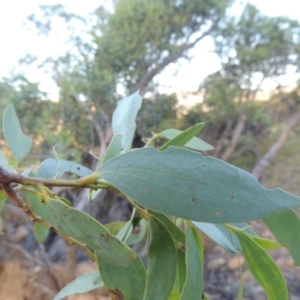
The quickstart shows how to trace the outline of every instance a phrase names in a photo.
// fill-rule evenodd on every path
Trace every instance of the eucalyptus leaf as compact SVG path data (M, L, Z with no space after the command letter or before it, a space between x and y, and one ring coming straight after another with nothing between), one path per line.
M185 253L182 249L178 248L177 251L177 272L179 287L180 291L182 291L186 278L186 260Z
M121 229L116 236L120 241L125 242L127 242L126 241L132 232L133 231L133 227L132 223L134 216L136 212L136 210L134 207L133 209L130 220L127 222L125 224Z
M3 131L5 139L13 155L17 162L20 162L29 152L32 146L32 139L28 136L24 134L22 130L17 116L13 105L11 103L5 110L3 116Z
M215 242L228 251L233 252L231 253L236 253L236 249L242 252L242 249L238 239L233 231L229 232L226 226L225 226L221 224L212 224L208 223L196 222L193 221L192 223ZM230 226L234 226L234 227L243 229L253 236L257 236L257 235L251 228L247 223L231 223Z
M149 300L156 299L167 300L171 293L174 283L176 277L177 259L176 249L172 238L169 232L163 223L152 215L149 222L150 232L150 244L148 256L148 275L147 277L145 294L143 300Z
M236 253L235 247L234 246L231 241L216 225L216 224L205 223L201 222L195 222L193 221L192 223L205 234L218 244L228 251L233 252L231 253Z
M0 166L10 173L16 173L16 172L13 167L9 164L8 160L2 151L0 149Z
M112 126L114 134L122 134L122 139L121 143L123 151L128 152L131 148L132 142L136 128L136 124L135 120L137 115L137 113L140 108L142 103L142 99L139 93L137 92L130 96L123 99L119 101L117 106L113 114L112 121Z
M48 213L47 206L43 203L42 203L40 198L33 193L29 191L26 191L26 193L28 204L38 216L43 218L45 221L49 222L50 218ZM49 233L49 229L38 222L34 222L34 232L36 240L39 244L43 243L46 239Z
M252 274L257 281L264 289L268 297L268 300L279 300L277 299L285 300L289 300L286 284L282 275L281 271L272 259L265 251L262 247L257 244L250 235L240 230L235 230L235 233L238 237L241 244L246 261L249 269Z
M57 174L59 179L60 178L67 172L74 174L80 177L84 177L89 175L93 173L93 171L79 164L62 159L59 160L59 164L54 158L50 158L45 160L40 164L38 171L38 177L45 178L54 178Z
M55 296L53 300L60 300L70 295L77 294L82 294L98 288L103 287L103 282L100 276L99 271L95 271L85 274L84 274L77 278L67 285Z
M279 212L271 215L263 219L263 220L269 228L276 239L280 244L288 249L290 253L294 260L295 266L300 266L300 220L298 216L294 211L290 210Z
M101 256L96 252L97 264L102 278L107 289L116 296L117 299L132 300L141 300L144 294L145 287L146 281L146 271L144 266L142 262L138 256L136 256L129 266L114 265L109 263Z
M151 211L151 214L155 216L166 226L170 233L173 239L182 243L185 243L185 235L181 229L166 216L162 214L158 213L154 211Z
M203 247L199 244L199 240L196 238L197 233L193 231L193 230L186 222L186 278L181 295L180 300L197 300L201 299L201 297L203 290L203 262L202 255Z
M180 292L177 288L177 290L173 290L171 293L171 294L168 299L169 300L178 300L180 297Z
M197 137L193 137L188 142L183 145L184 147L199 151L207 151L212 150L215 148L201 139ZM170 140L173 139L182 133L183 131L176 129L168 129L163 131L159 134L166 138Z
M122 137L120 134L115 134L117 135L114 135L110 143L102 160L102 164L103 164L109 160L119 155L120 155L121 151L121 147Z
M171 139L162 146L160 147L159 151L166 150L168 147L173 146L178 146L182 147L186 145L189 141L197 135L204 126L206 124L202 123L200 123L191 127L184 131L183 131Z
M126 153L109 161L100 168L100 174L107 182L137 203L153 210L166 214L202 222L215 223L229 223L244 222L264 217L278 211L300 206L300 197L288 193L280 189L269 190L260 185L256 179L251 174L225 162L212 157L206 157L199 153L182 148L172 147L165 151L159 151L151 147L147 147Z
M136 244L140 242L144 237L147 231L148 222L144 219L141 219L140 222L140 231L137 233L132 232L131 234L126 241L126 244L131 246ZM126 222L125 222L120 221L116 222L105 224L105 226L109 231L111 234L116 236L124 226L125 226Z
M142 241L145 236L146 232L147 232L148 224L147 220L143 219L141 219L140 222L140 230L136 235L133 231L125 243L131 246L136 244Z
M87 214L74 208L70 207L63 203L54 199L51 199L46 202L51 221L58 231L67 236L69 236L90 247L100 256L104 258L107 262L113 265L129 266L137 255L127 246L119 241L116 237L112 236L106 228L93 218Z

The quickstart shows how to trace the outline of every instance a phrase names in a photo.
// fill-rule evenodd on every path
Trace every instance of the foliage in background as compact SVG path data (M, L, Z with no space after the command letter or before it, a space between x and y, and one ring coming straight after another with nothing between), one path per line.
M154 135L142 149L131 149L126 146L132 142L136 128L135 119L142 101L141 97L136 93L119 102L114 112L112 121L114 136L103 158L101 166L94 171L69 161L50 159L43 161L38 167L37 178L30 168L23 172L23 176L18 175L18 166L31 149L31 138L23 133L12 105L7 107L3 116L3 131L6 142L10 149L13 159L9 162L6 156L0 151L0 168L1 208L5 200L4 194L28 214L34 223L36 239L40 243L44 241L50 229L70 243L75 244L97 263L98 272L84 275L65 287L54 299L58 300L72 293L83 293L104 285L116 299L190 299L204 299L203 265L204 261L203 246L198 229L228 251L243 254L251 273L265 291L269 300L288 299L288 293L285 281L279 269L266 251L283 246L288 249L296 265L300 265L299 246L300 219L292 209L300 206L300 198L279 189L268 190L262 187L251 174L215 158L203 156L200 151L206 150L207 144L195 137L203 127L205 123L200 123L183 131L172 129ZM117 189L133 207L132 215L128 223L117 222L104 226L91 216L73 207L69 201L57 195L49 188L54 186L87 188L92 191L100 189ZM273 241L260 238L245 222L261 217L278 241ZM143 239L147 238L148 262L146 268L140 258L130 247ZM157 150L151 145L155 139L163 136L169 140ZM65 172L73 173L78 178L69 180L62 178ZM23 202L19 195L21 191L27 194L28 203ZM139 234L132 231L137 225L140 229ZM244 295L241 288L240 298Z

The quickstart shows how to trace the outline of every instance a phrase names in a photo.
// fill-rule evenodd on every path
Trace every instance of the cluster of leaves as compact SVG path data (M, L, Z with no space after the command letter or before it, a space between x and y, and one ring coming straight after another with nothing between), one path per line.
M113 115L112 120L114 135L98 169L93 171L75 163L57 158L44 160L38 167L21 170L19 164L30 151L32 143L31 139L23 133L12 105L8 106L3 115L3 128L4 136L13 156L13 160L9 161L0 151L0 185L2 190L0 194L0 207L4 206L4 201L7 196L24 209L34 220L36 238L39 243L44 241L50 229L55 231L66 240L79 246L97 263L98 270L80 277L65 287L54 299L57 300L74 293L83 293L104 285L117 299L181 299L206 299L203 292L203 268L204 256L202 242L198 232L200 230L218 244L232 253L243 253L250 271L265 291L269 300L288 299L288 291L283 277L279 269L266 251L283 246L289 250L296 265L300 265L299 245L300 221L293 209L300 206L300 198L279 189L268 190L262 187L252 175L218 159L203 156L200 152L213 148L196 136L205 124L199 123L184 131L170 129L153 135L142 149L130 149L136 127L135 118L143 100L137 93L120 101ZM52 186L73 186L91 189L91 200L95 191L113 188L119 191L134 208L129 222L119 222L103 225L89 215L73 207L67 200L57 196L48 188ZM272 241L260 238L245 222L261 218L267 225L278 241ZM147 268L130 246L140 242L143 238L147 238L148 259ZM167 142L157 149L151 146L154 140L159 137L167 138ZM22 202L15 192L24 190L27 196L28 204ZM79 177L74 180L68 180L61 178L65 172L73 173ZM242 275L239 299L243 299ZM141 228L137 234L132 231L135 227Z

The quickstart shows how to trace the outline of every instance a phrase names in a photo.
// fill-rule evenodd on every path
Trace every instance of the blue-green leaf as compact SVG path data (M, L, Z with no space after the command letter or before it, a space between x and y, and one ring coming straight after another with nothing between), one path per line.
M0 166L6 170L11 173L16 173L16 172L13 168L9 163L8 160L2 151L0 149Z
M179 288L181 292L183 288L186 278L186 257L184 251L180 248L178 248L177 251L177 273Z
M145 235L147 231L148 226L148 222L144 219L140 220L140 231L137 233L132 232L128 239L127 238L126 244L130 245L131 246L136 244L140 242L141 242Z
M201 222L197 222L193 221L193 224L204 233L214 241L225 249L233 253L237 253L234 246L229 238L218 228L216 224L205 223Z
M191 228L186 222L186 278L181 295L180 300L197 300L201 299L202 294L203 290L203 258L202 260L203 254L203 248L200 240L193 228Z
M286 210L278 213L273 214L263 219L263 220L267 225L276 239L280 244L288 249L294 260L295 266L300 266L300 220L298 216L294 211L290 210Z
M150 232L150 244L148 256L148 273L144 298L144 300L149 300L156 299L167 300L172 290L176 276L177 260L177 256L175 246L172 238L169 232L162 222L152 215L149 222Z
M29 191L26 191L26 193L28 204L34 211L38 216L43 218L45 221L49 222L50 218L48 213L47 206L43 203L41 201L36 195ZM34 226L34 231L35 237L38 243L39 244L43 243L46 239L49 233L49 229L41 224L35 221Z
M146 281L146 271L144 266L142 262L137 255L129 266L119 266L108 263L102 256L100 256L96 252L97 263L101 276L104 282L106 288L120 299L141 300L144 294L145 287Z
M287 193L280 189L269 190L260 185L256 179L251 174L225 162L211 157L206 157L199 153L182 148L172 147L165 151L158 151L150 146L142 149L135 150L112 159L102 166L99 171L103 179L134 201L143 206L162 213L192 220L211 223L231 223L244 222L264 217L278 211L300 206L300 197Z
M155 216L166 226L170 233L173 239L182 243L185 243L185 235L181 229L175 224L166 216L162 214L158 213L154 211L151 211L151 214Z
M192 137L188 142L184 144L184 147L199 151L207 151L212 150L215 148L204 141L197 137ZM164 131L159 134L170 140L173 139L182 133L183 131L176 129L168 129Z
M92 170L89 169L79 164L62 159L59 160L59 164L54 158L50 158L45 160L40 164L38 171L38 177L45 178L54 178L57 174L59 179L60 178L67 172L74 174L80 177L84 177L89 175L93 173Z
M278 267L275 263L262 247L261 247L253 240L249 234L244 232L240 230L235 230L235 233L238 237L241 244L246 261L249 269L253 276L264 289L268 297L268 300L289 300L286 284L283 277L281 272Z
M127 222L125 224L121 229L116 236L120 241L125 242L126 242L133 230L133 226L132 223L134 216L136 212L136 210L134 207L133 209L130 220Z
M205 124L202 122L191 127L186 130L181 132L175 136L167 142L162 146L161 146L159 150L165 150L169 148L171 146L177 146L182 147L186 145L189 141L197 135L204 126ZM164 131L163 133L160 133L163 135Z
M29 152L32 146L32 142L31 138L23 133L17 116L13 105L9 105L5 110L3 116L3 130L5 139L13 155L17 162L20 162Z
M131 148L132 142L136 128L136 124L135 120L137 115L137 113L141 106L142 99L138 92L134 93L134 94L119 101L117 106L113 114L112 121L112 126L114 134L122 134L122 141L121 143L123 151L128 152Z
M55 296L53 300L60 300L66 297L67 296L75 294L82 294L98 288L103 287L103 282L100 276L99 271L95 271L80 276L67 285Z
M70 207L59 201L52 199L46 202L48 210L52 223L58 231L67 236L69 236L90 247L100 256L104 258L109 264L126 266L130 265L137 255L126 245L120 242L116 237L111 235L105 227L93 218L87 214L74 208Z
M102 164L103 164L109 160L119 155L120 155L121 151L121 144L122 136L119 134L115 134L117 135L114 135L110 143L102 160Z

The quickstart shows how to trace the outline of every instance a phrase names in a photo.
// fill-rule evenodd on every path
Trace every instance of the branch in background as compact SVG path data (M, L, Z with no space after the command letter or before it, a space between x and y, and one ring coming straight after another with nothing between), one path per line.
M257 162L258 160L262 158L261 157L258 152L253 149L253 148L248 145L246 145L244 146L234 153L231 157L231 159L237 158L238 157L242 155L247 152L251 153L256 159Z
M269 166L270 162L273 160L277 153L280 149L285 143L294 127L300 122L300 109L298 109L291 117L285 127L278 139L271 147L268 152L264 155L264 157L259 160L255 166L252 171L252 175L256 177L259 181L261 179L263 172L267 166Z
M174 62L182 56L184 52L194 47L196 43L197 43L205 37L209 35L216 27L219 21L219 17L215 22L210 29L205 32L191 43L187 43L180 46L177 53L175 54L170 55L164 58L161 63L160 63L141 78L137 84L132 88L131 92L136 92L134 91L139 90L141 95L143 95L146 87L149 83L157 74L161 72L163 68L164 68L171 63Z
M85 111L90 116L94 127L98 135L100 142L100 146L99 150L98 157L101 158L103 157L106 151L107 147L104 131L101 125L96 118L91 110L85 102L79 100L77 96L73 95L72 97ZM101 115L103 116L106 121L108 119L104 111L100 110Z
M246 114L245 113L241 113L238 118L238 119L237 123L233 132L233 134L228 146L225 151L221 156L221 159L225 161L226 161L230 158L234 151L237 145L239 139L244 129L247 118Z

